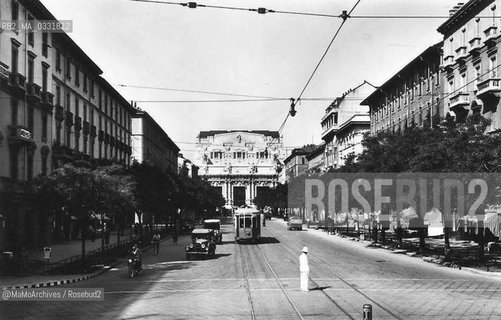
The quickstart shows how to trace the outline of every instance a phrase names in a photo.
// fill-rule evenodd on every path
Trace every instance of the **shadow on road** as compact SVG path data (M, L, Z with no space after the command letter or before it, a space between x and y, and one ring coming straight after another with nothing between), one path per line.
M321 286L323 287L318 287L310 289L310 291L314 291L317 290L322 291L326 289L331 288L331 286Z

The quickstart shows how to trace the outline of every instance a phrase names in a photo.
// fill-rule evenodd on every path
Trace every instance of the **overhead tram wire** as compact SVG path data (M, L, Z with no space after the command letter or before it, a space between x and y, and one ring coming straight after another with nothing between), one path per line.
M276 97L253 95L244 94L228 93L211 91L199 90L194 90L171 88L135 85L117 84L117 86L128 88L136 88L141 89L169 91L190 93L194 93L214 95L225 96L237 97L254 98L252 99L239 99L217 100L142 100L135 100L135 102L150 103L201 103L224 102L257 102L280 101L286 101L291 98L280 97ZM304 98L301 100L308 101L332 101L336 98L328 97L312 97L310 98Z
M318 62L308 80L303 88L301 92L296 99L291 98L291 111L287 113L285 118L279 129L279 134L283 129L288 119L294 109L295 105L301 101L301 98L314 76L336 38L347 20L358 5L361 0L358 0L349 12L343 11L340 16L343 20L335 33L326 49Z
M184 2L186 3L169 1L149 0L128 0L126 1L137 2L181 6L193 9L198 8L204 8L230 10L252 12L256 12L259 14L265 14L270 13L294 15L318 17L333 18L343 18L342 16L329 14L296 11L274 10L261 7L259 8L247 8L227 6L213 5L200 4L196 2ZM349 18L366 19L449 19L451 16L442 15L444 16L436 15L354 15ZM486 18L491 19L496 18L500 18L501 16L478 16L475 18Z
M249 98L272 99L282 99L278 97L261 96L241 94L229 93L211 91L195 90L182 89L172 88L156 87L148 86L130 85L122 84L118 84L118 86L128 88L147 89L156 90L169 91L178 92L195 93L226 96L243 97Z

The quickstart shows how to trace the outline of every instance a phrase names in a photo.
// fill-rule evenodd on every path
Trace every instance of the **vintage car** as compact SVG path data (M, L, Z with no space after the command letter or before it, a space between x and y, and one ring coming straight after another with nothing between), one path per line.
M302 226L303 222L301 218L300 217L296 217L292 216L294 217L290 217L287 224L287 229L290 230L302 230Z
M218 219L207 219L206 221L205 219L203 225L205 229L211 229L214 231L215 241L220 244L222 243L221 223L222 222Z
M215 238L214 233L212 229L194 229L191 234L191 238L192 240L191 244L186 246L186 257L188 260L197 255L214 256L216 247Z

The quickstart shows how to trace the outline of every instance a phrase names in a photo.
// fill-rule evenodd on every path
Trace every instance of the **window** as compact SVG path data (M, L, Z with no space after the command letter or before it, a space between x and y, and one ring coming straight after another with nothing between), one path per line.
M18 150L14 148L13 148L11 149L10 150L10 175L12 179L18 179Z
M94 84L93 80L90 80L89 78L90 86L90 95L93 99L94 97Z
M11 20L19 20L19 5L16 0L12 0L11 5L12 10L11 11Z
M475 77L474 82L475 88L476 90L477 83L482 81L481 65L479 62L478 64L474 66L475 73L474 76Z
M33 151L29 151L27 157L27 180L32 180L33 176Z
M79 68L76 64L75 66L75 83L76 87L79 87L80 85L80 75Z
M71 129L70 127L66 127L66 140L65 138L67 146L70 147L71 145Z
M56 87L56 103L57 105L61 105L61 88L58 84Z
M28 40L28 44L32 46L34 46L34 31L29 31L27 32ZM32 15L28 15L28 21L30 25L30 26L34 27L35 23L34 22L34 17Z
M47 32L43 32L42 35L42 54L44 57L48 57L48 34Z
M460 89L459 87L460 92L467 92L466 88L467 80L467 73L465 72L463 72L460 77Z
M71 80L71 61L69 57L66 57L66 71L65 69L66 74L66 78L69 80Z
M33 107L28 107L27 110L27 120L28 128L30 131L32 135L33 138L34 134L34 112Z
M70 92L67 92L66 97L66 103L65 107L67 111L70 111L71 100L71 96Z
M46 63L42 62L42 91L47 91L48 87L48 70L49 66Z
M84 73L83 78L83 91L86 93L88 91L87 87L88 83L88 79L86 75Z
M12 44L11 55L11 67L12 73L17 73L18 71L18 67L19 49L18 50L19 45L14 43Z
M61 54L59 50L57 48L56 51L56 71L60 72L61 70Z
M61 125L58 121L58 123L56 123L56 141L59 145L61 142L61 133L62 127L61 129Z
M42 151L42 158L41 156L42 161L42 165L41 172L42 176L47 176L48 170L48 163L47 165L48 154Z
M17 125L18 123L18 102L16 99L12 99L11 102L11 121L12 125Z
M75 95L75 117L79 116L79 100L78 96Z
M48 130L48 116L46 112L42 112L42 140L43 142L47 142Z
M496 78L497 76L497 68L498 66L496 64L496 57L497 56L493 55L489 57L489 74L490 78Z
M34 58L33 56L29 54L28 57L28 83L33 83L34 81Z
M87 106L84 102L83 109L83 121L87 121Z
M79 142L80 134L77 132L75 132L75 151L77 151L78 153L79 149Z

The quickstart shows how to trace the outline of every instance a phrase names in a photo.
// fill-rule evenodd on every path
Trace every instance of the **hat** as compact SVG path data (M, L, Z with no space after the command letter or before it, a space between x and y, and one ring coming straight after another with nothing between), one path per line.
M302 252L307 253L308 252L308 248L305 246L304 248L303 246Z

